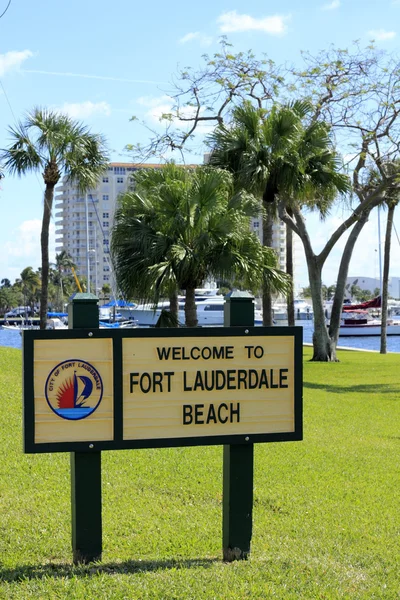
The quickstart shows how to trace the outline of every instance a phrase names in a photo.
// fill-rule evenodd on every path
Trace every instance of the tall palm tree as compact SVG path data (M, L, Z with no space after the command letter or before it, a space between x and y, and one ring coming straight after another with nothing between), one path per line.
M40 303L40 328L45 329L46 325L48 298L49 252L49 227L54 195L54 189L62 176L66 176L67 180L76 182L82 192L96 185L99 177L106 168L108 160L104 140L101 136L90 133L87 127L65 115L48 109L34 108L18 126L9 128L12 142L9 147L0 151L0 156L4 169L11 173L20 176L32 171L42 173L45 185L41 238L42 285Z
M400 200L400 196L397 189L393 189L388 192L385 202L388 209L384 246L384 258L382 278L381 303L381 312L382 322L381 327L380 354L387 354L387 329L388 307L388 298L389 276L390 263L391 241L394 219L395 210ZM395 161L382 165L389 174L398 173L400 178L400 165L399 161ZM379 174L374 177L377 182L381 179Z
M259 208L254 198L244 193L235 195L232 176L225 171L207 167L188 169L167 164L163 177L160 173L143 175L135 191L126 193L121 199L115 217L111 248L118 285L128 297L147 293L158 295L163 285L173 285L177 288L186 290L185 319L187 326L197 326L197 315L195 301L195 288L200 286L209 275L224 277L236 273L240 274L246 285L258 285L264 276L281 289L285 289L287 278L276 267L275 256L270 250L263 248L256 237L249 229L249 217ZM154 175L154 187L149 181Z
M385 236L384 251L384 261L382 279L381 302L381 321L382 319L381 327L380 350L381 354L387 354L387 329L388 307L388 291L389 275L390 261L391 239L395 209L399 199L390 201L387 201L388 211Z
M306 202L309 206L318 208L324 214L343 183L341 175L337 173L337 164L331 151L328 129L323 123L316 122L304 123L312 112L312 105L304 101L298 101L283 106L275 105L269 112L245 102L233 112L232 122L229 126L221 125L209 136L211 151L210 164L227 169L234 174L237 187L246 189L263 198L264 211L263 228L263 243L268 246L272 246L272 227L277 211L277 200L284 200L289 211L292 203ZM264 325L272 325L272 311L271 290L264 286L263 299ZM287 272L293 279L292 234L287 229ZM294 322L293 289L288 293L290 310L290 322Z
M400 200L400 196L396 186L392 187L387 190L386 196L383 203L378 206L378 210L386 205L388 209L384 245L384 257L382 279L382 289L378 290L381 295L381 325L380 354L387 354L387 332L389 276L390 262L391 240L395 210ZM382 182L382 171L387 175L392 175L398 173L400 178L400 163L398 160L392 161L382 160L380 165L381 173L376 169L371 169L369 173L366 185L366 189L370 189L378 185Z

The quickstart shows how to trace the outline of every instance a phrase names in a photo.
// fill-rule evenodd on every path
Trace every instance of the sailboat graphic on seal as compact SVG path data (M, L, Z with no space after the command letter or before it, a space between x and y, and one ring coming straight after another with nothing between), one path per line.
M52 370L47 379L45 392L47 401L51 409L60 417L69 420L79 420L87 417L94 412L100 403L103 392L103 386L101 378L98 372L91 364L81 360L69 360L59 364Z

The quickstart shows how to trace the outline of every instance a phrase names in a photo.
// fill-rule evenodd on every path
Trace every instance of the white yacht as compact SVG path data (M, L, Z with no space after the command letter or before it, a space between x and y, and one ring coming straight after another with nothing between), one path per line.
M313 306L302 299L296 298L295 297L294 302L295 320L307 320L313 318ZM275 302L273 305L273 315L274 321L280 321L288 319L287 306L287 302Z

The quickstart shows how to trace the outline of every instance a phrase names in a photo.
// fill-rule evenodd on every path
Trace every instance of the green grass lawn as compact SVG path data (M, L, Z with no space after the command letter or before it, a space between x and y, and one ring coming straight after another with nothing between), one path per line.
M70 599L273 599L400 598L400 355L339 351L340 364L310 363L311 350L306 347L304 367L304 442L260 444L255 449L253 536L250 560L226 564L221 559L222 447L209 447L103 452L103 558L101 563L74 568L71 561L69 454L27 455L22 454L21 379L21 351L0 347L0 598Z

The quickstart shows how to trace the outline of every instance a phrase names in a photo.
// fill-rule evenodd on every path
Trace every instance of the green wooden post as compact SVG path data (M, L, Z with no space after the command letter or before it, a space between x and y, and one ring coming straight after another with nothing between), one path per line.
M253 484L254 447L251 442L247 444L225 445L223 451L223 560L230 561L247 558L250 552L252 532ZM254 298L248 292L235 292L228 293L224 309L224 326L254 326Z
M97 560L101 560L102 552L102 509L101 486L101 451L89 452L71 452L71 501L72 523L72 539L73 559L74 563L86 563ZM98 298L94 294L82 293L77 293L68 307L68 318L69 328L76 329L88 328L95 329L99 328Z

